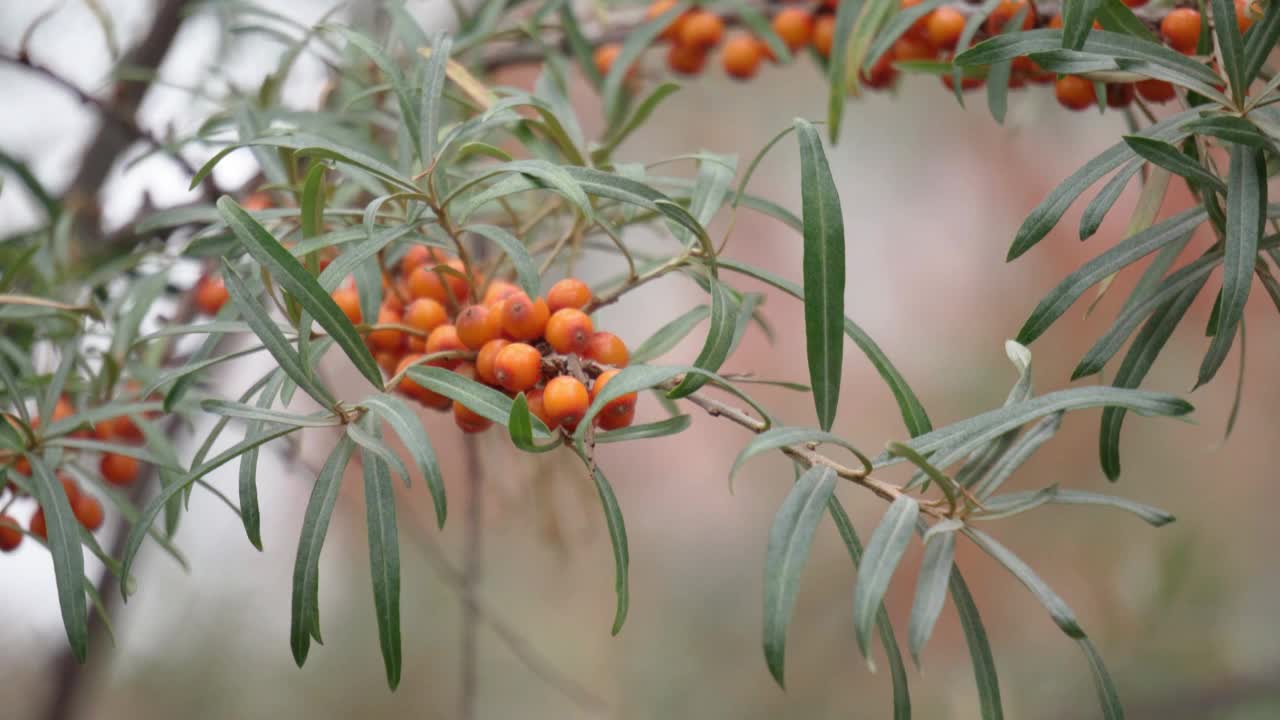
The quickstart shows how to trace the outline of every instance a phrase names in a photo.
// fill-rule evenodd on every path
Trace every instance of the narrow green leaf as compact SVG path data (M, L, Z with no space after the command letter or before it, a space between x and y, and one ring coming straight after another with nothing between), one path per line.
M1012 74L1012 59L991 64L988 69L986 81L986 89L989 110L996 122L1003 124L1007 110L1007 98L1009 87L1009 81ZM1006 33L1013 33L1020 32L1027 14L1032 6L1028 4L1018 9L1014 16L1007 21L999 32ZM1093 0L1084 0L1088 2Z
M500 391L464 377L445 368L420 365L407 369L406 376L423 387L460 402L476 413L504 427L508 424L511 412L512 399ZM551 434L545 430L545 426L539 422L534 424L534 435L540 439L547 439Z
M1190 121L1183 125L1184 129L1195 134L1212 137L1228 142L1247 145L1261 149L1274 149L1274 144L1263 131L1246 118L1226 115L1218 115Z
M435 507L438 526L443 528L447 513L447 502L443 477L433 448L422 422L405 401L395 395L383 394L367 398L360 404L379 416L389 424L400 438L427 484Z
M620 114L623 106L624 80L628 72L644 52L652 46L657 38L677 17L688 9L685 5L678 3L659 16L635 27L629 31L603 82L601 91L604 113L609 127L614 127L620 120Z
M592 160L598 164L608 160L619 145L636 130L642 127L660 103L681 88L678 84L670 82L663 82L653 89L637 106L635 110L625 124L609 136L602 146L592 152Z
M908 7L901 7L885 24L882 30L877 34L868 51L862 67L866 69L872 68L879 62L883 55L891 49L896 41L902 37L916 22L944 4L951 0L924 0Z
M811 468L798 479L777 512L770 530L765 562L764 585L764 628L763 645L767 666L779 687L785 687L784 676L786 633L792 615L802 573L808 558L813 537L834 492L837 477L831 467L818 465Z
M852 36L859 17L867 5L866 0L850 0L836 5L832 45L826 68L828 77L828 107L827 118L829 138L833 144L838 141L840 128L849 89L851 82L857 82L856 74L850 79L852 48ZM885 3L874 0L878 6Z
M737 316L739 308L729 287L712 278L707 278L712 299L709 328L707 337L702 348L694 362L694 366L713 372L717 371L727 358L732 346ZM675 388L667 394L674 400L690 395L706 383L706 377L699 375L689 375Z
M323 227L325 207L325 185L324 181L327 168L324 163L314 163L308 172L303 184L300 203L301 227L304 238L318 237L323 231Z
M303 415L267 409L267 406L261 404L256 406L217 399L205 399L200 402L201 409L213 414L233 418L291 425L302 427L330 427L342 424L341 419L332 413L323 411L312 415ZM280 377L282 384L284 378Z
M629 610L629 549L623 516L611 486L601 470L583 455L582 459L587 465L590 471L601 502L611 543L615 564L615 578L616 610L611 632L616 636L621 630Z
M945 603L948 585L954 564L955 532L941 532L930 537L926 542L925 551L917 582L917 588L911 611L909 625L909 649L918 668L921 664L920 655L932 633L937 620Z
M241 456L238 483L240 506L240 514L248 539L257 550L262 551L263 547L260 532L261 518L256 478L259 453L259 448L251 448ZM258 399L257 406L265 411L274 403L286 376L282 373L273 373ZM268 431L268 421L256 420L248 424L245 433L245 438L257 437Z
M953 568L949 581L950 595L959 615L969 651L979 697L982 720L1003 720L1003 711L998 676L990 643L978 610L966 583L958 568Z
M1062 8L1063 20L1062 37L1063 35L1062 47L1071 50L1080 50L1089 36L1092 24L1103 0L1079 0L1075 2L1064 3Z
M338 33L372 60L390 84L398 102L401 117L399 126L410 129L408 135L414 150L419 158L425 157L418 130L420 126L418 107L414 104L412 92L407 81L398 64L371 38L351 28L340 25L330 25L325 28Z
M642 364L662 356L672 349L691 332L693 328L711 313L707 305L699 305L668 323L639 345L631 352L630 361L635 364Z
M1106 668L1100 655L1090 639L1086 637L1079 637L1077 642L1089 662L1103 715L1106 720L1123 720L1124 712L1115 684Z
M1216 332L1200 368L1197 387L1212 379L1230 351L1242 319L1253 280L1253 272L1266 217L1267 191L1267 172L1264 154L1255 148L1244 145L1232 145L1227 200L1227 215L1220 314Z
M1280 3L1268 3L1262 19L1254 23L1245 36L1244 53L1244 69L1243 73L1246 83L1252 82L1259 74L1267 58L1280 40Z
M731 484L737 472L746 461L755 456L768 451L808 443L819 443L834 444L851 452L862 464L865 471L870 473L871 461L853 445L829 432L801 427L777 427L756 435L739 453L730 471L730 480Z
M64 626L73 655L79 663L85 662L88 647L87 605L83 587L84 567L79 525L62 486L40 456L32 453L24 453L32 468L30 488L44 513L48 546L53 566L59 604ZM121 576L128 577L127 569Z
M509 258L516 272L518 285L531 297L536 297L541 294L541 282L537 266L522 241L504 229L493 225L476 224L467 226L463 230L480 235L495 243Z
M1137 39L1157 43L1161 41L1142 20L1138 18L1128 6L1121 0L1103 0L1097 11L1096 18L1105 30L1112 32L1129 35Z
M434 159L438 148L441 111L446 74L446 64L450 55L452 40L448 34L440 32L433 36L431 44L431 55L426 59L420 116L422 125L420 141L424 163L430 165Z
M394 492L391 477L382 455L363 447L361 452L364 476L366 514L372 583L380 646L382 653L389 688L395 690L400 681L402 662L400 620L400 564ZM377 422L370 418L364 421L363 433L377 440L379 435ZM354 429L356 425L349 425L348 430Z
M1199 183L1210 186L1222 193L1226 192L1226 184L1216 175L1180 151L1172 144L1160 140L1129 135L1122 139L1141 157L1180 176Z
M540 427L545 428L541 421L534 418L529 411L526 396L522 391L516 395L512 402L508 425L508 429L511 440L516 447L526 452L537 453L549 452L561 446L561 442L558 438L543 445L537 445L533 440L533 423L538 422ZM599 434L596 441L599 442Z
M856 637L863 656L870 660L870 650L868 643L874 618L892 578L913 534L919 510L917 502L908 495L900 495L890 506L878 526L869 539L863 561L859 567L853 600L853 617Z
M373 454L378 456L384 465L392 472L402 478L406 488L411 486L411 476L407 467L396 452L389 447L382 439L380 429L377 434L371 433L359 424L352 423L346 426L347 435L360 447L363 455Z
M1232 99L1238 108L1242 105L1251 77L1246 77L1246 65L1244 39L1241 34L1236 15L1236 3L1232 0L1210 0L1213 21L1212 26L1217 39L1221 58L1230 89Z
M80 355L77 348L75 341L69 341L61 346L59 350L59 363L48 384L38 406L39 417L46 418L46 423L54 417L54 410L62 395L63 391ZM67 419L74 421L75 417Z
M299 262L273 237L232 199L224 196L216 204L228 225L257 261L270 271L275 281L293 296L302 306L329 334L375 388L383 390L381 372L363 341L343 312Z
M1045 583L1028 565L995 539L983 532L970 527L961 531L973 541L978 547L998 561L1036 597L1050 614L1054 621L1064 633L1073 638L1082 638L1086 635L1080 627L1074 614L1062 598Z
M688 415L677 415L661 421L631 426L616 430L597 432L594 439L597 444L603 444L664 437L682 432L690 426L692 418Z
M801 186L804 226L804 295L807 356L816 411L820 426L829 431L835 419L840 390L843 355L843 337L845 274L845 238L839 196L817 132L809 122L797 118L795 125L801 155Z
M320 556L329 523L341 486L343 474L354 449L354 443L344 435L338 438L337 443L317 476L304 516L293 573L292 605L290 637L294 659L300 668L305 662L313 635L319 639L318 577Z
M956 49L962 51L968 47L987 19L1003 0L986 0L969 15L958 39ZM953 94L959 104L964 107L962 79L965 75L964 68L953 61L945 72L949 72L952 76L952 88Z
M1060 429L1064 411L1059 411L1040 419L1013 442L985 473L975 475L970 486L975 497L984 500L1002 486L1005 481Z

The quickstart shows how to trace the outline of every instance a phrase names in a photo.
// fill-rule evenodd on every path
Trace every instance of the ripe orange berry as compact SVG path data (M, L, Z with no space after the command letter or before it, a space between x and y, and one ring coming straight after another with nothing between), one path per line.
M1069 109L1077 111L1087 109L1096 102L1096 93L1092 82L1080 76L1066 75L1059 79L1055 85L1055 94L1060 104Z
M1157 103L1162 103L1170 101L1176 97L1176 93L1173 84L1160 80L1149 79L1140 81L1135 84L1137 92L1141 97L1150 102Z
M433 354L441 352L458 351L464 351L468 349L459 337L455 326L446 324L437 327L428 336L425 349L427 354ZM461 360L455 359L438 360L439 366L454 369Z
M708 52L705 48L684 45L676 42L670 47L667 57L668 66L673 72L686 75L695 75L701 72L705 64Z
M905 34L917 39L925 39L927 30L927 21L932 12L930 12L915 21ZM900 10L905 10L920 4L924 0L901 0L900 5Z
M446 308L439 302L430 298L419 298L410 303L405 309L402 319L403 324L414 329L428 334L436 328L448 322L448 314Z
M514 393L529 390L536 386L542 375L542 354L528 343L516 342L500 348L493 362L493 375L503 388Z
M510 296L522 293L521 289L513 283L500 280L495 280L488 285L483 297L482 304L489 306L495 306L503 300Z
M137 479L140 469L140 462L134 457L112 453L107 453L102 456L100 463L100 471L105 480L116 486L126 486L131 484Z
M399 264L400 274L406 276L418 267L425 265L432 260L432 253L431 249L423 245L414 244L409 247L401 258Z
M927 16L925 26L925 38L938 49L954 50L966 23L966 18L963 14L951 7L944 6L935 10Z
M655 0L646 10L645 21L653 21L676 6L676 0ZM660 40L673 41L678 39L680 29L688 13L678 16L659 35Z
M1134 98L1135 90L1133 83L1111 83L1106 86L1106 95L1108 108L1122 108L1131 104Z
M558 376L547 383L543 392L543 406L551 427L564 426L572 430L576 427L590 404L590 395L583 383L571 376Z
M813 46L824 58L830 56L834 41L835 19L833 15L825 14L817 17L814 23L812 42Z
M244 209L251 212L255 212L271 208L274 204L270 193L265 190L256 190L245 197L241 204Z
M37 508L29 520L28 525L29 532L34 535L47 542L47 528L45 516L42 508Z
M937 50L927 41L904 35L894 42L891 51L895 61L932 60L938 56Z
M130 416L123 415L98 422L94 428L96 436L101 440L107 441L111 440L131 442L138 442L145 439L140 429Z
M754 37L744 33L736 33L726 42L722 52L722 64L725 71L731 77L742 80L750 79L757 73L763 57L760 44Z
M1254 16L1251 12L1250 8L1251 0L1235 0L1235 10L1238 27L1241 33L1246 32L1252 25L1254 21Z
M549 428L555 427L551 423L550 419L546 412L545 406L543 401L544 393L542 389L534 389L526 392L526 400L530 414L540 419Z
M714 47L721 42L724 32L724 24L722 19L714 13L703 9L694 9L689 12L679 28L678 42L682 45L707 49Z
M479 351L475 364L477 376L481 382L491 385L499 385L495 365L497 356L503 348L511 344L509 340L499 338L488 341Z
M12 516L6 515L0 515L0 552L12 552L22 543L23 535L19 528L17 521Z
M375 361L385 374L389 375L393 374L401 359L401 355L397 352L375 352L374 357Z
M1047 25L1048 28L1053 29L1062 29L1064 26L1064 20L1062 14L1055 14L1050 20ZM1103 28L1100 22L1095 19L1092 24L1092 28L1096 30L1101 30Z
M400 350L404 342L404 334L401 330L389 329L370 331L365 339L372 350L383 352L394 352ZM384 304L379 310L377 324L402 324L402 315Z
M458 337L469 349L480 350L486 343L499 337L502 331L501 313L483 305L470 305L460 311L455 321Z
M332 293L332 298L342 311L353 324L359 324L362 320L362 314L359 301L359 296L356 290L352 288L340 288Z
M63 487L64 493L67 498L69 503L74 507L75 503L81 495L78 485L69 477L59 472L58 477Z
M206 275L199 280L194 289L194 302L201 312L207 315L216 315L229 298L229 293L221 277Z
M625 367L629 361L629 351L624 342L617 336L608 332L596 332L589 339L585 353L586 358L604 365L610 365L618 368Z
M72 504L73 513L80 524L86 529L92 532L101 528L104 520L104 510L102 504L91 495L81 494Z
M406 375L402 377L396 388L398 392L415 400L427 407L439 410L448 409L452 401L448 398L424 387L416 383ZM423 357L420 353L404 357L396 369L396 374L400 373ZM430 365L438 366L437 362Z
M590 288L582 281L575 278L565 278L552 285L546 296L546 300L549 311L553 313L564 308L582 309L590 303L592 296Z
M638 397L637 393L630 392L613 399L604 406L596 417L597 424L604 429L615 429L629 425L634 418L634 412ZM619 370L607 370L595 379L591 391L591 398L594 402L611 379L618 374Z
M383 278L383 294L380 306L391 309L397 314L402 315L405 309L405 302L397 292L392 289L388 279L385 275Z
M993 35L1002 33L1004 29L1025 6L1027 10L1022 23L1022 30L1030 30L1036 25L1036 12L1034 4L1029 4L1028 0L1003 0L988 17L986 23L986 30Z
M1201 30L1201 15L1197 10L1186 8L1178 8L1169 12L1161 22L1160 29L1162 35L1171 47L1184 54L1193 54L1197 47Z
M55 402L55 407L52 412L52 422L56 423L71 417L75 415L75 408L65 396L60 398Z
M982 87L985 83L985 79L980 77L969 77L962 74L961 83L961 91L968 91ZM948 90L952 90L954 86L952 75L949 71L940 76L941 82Z
M478 414L458 401L454 400L452 404L453 415L455 422L460 429L467 433L476 433L481 432L487 429L492 425L492 421Z
M1149 0L1122 0L1125 5L1130 8L1140 7L1146 4Z
M469 290L469 286L465 278L465 268L459 260L453 259L442 265L455 272L448 272L439 265L423 265L413 270L408 277L406 283L410 295L415 298L427 297L443 304L465 300Z
M505 333L513 339L523 341L531 341L541 336L547 325L550 312L546 302L542 299L532 300L526 295L522 293L511 296L504 300L500 311L502 328Z
M813 32L813 17L808 10L796 7L785 7L772 18L772 27L774 31L793 53L808 45Z
M872 89L881 89L891 86L895 81L898 75L898 71L893 65L893 56L891 52L885 52L870 70L862 70L859 76L863 85Z
M575 353L580 355L584 353L594 332L593 324L589 316L577 309L564 308L553 314L546 324L545 338L555 351L561 353Z
M607 43L598 47L593 54L593 59L596 66L601 75L607 75L612 67L613 63L621 52L622 48L621 44L617 43ZM637 70L634 64L627 69L625 74L628 79L634 78L637 74Z

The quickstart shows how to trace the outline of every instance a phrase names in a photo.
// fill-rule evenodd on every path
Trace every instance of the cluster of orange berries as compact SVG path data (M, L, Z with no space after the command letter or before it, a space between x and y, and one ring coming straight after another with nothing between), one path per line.
M101 528L105 518L102 502L82 488L68 475L59 471L57 476L61 483L75 517L84 528L92 532ZM99 470L104 481L113 486L124 487L132 484L140 476L141 462L134 457L115 453L102 453L99 463ZM119 444L141 444L144 435L129 416L120 416L97 423L91 434L99 440ZM10 515L0 513L0 552L11 552L19 546L23 538L19 522ZM37 506L27 522L27 530L35 536L47 541L47 529L44 509ZM66 397L59 399L52 413L52 421L56 422L73 416L77 411ZM30 462L24 457L18 457L8 466L7 471L29 477L31 473ZM21 492L15 483L8 482L0 488L0 496L17 497ZM90 435L86 429L73 432L72 437L84 437ZM39 427L40 418L32 418L32 429Z
M403 256L393 277L384 277L384 294L377 320L364 339L387 376L399 378L396 390L429 408L452 411L456 424L466 432L482 432L493 423L469 407L417 384L403 372L432 354L449 353L448 357L431 359L424 364L444 368L512 395L525 394L530 412L551 428L575 428L595 396L629 359L629 348L616 334L596 330L586 310L593 299L589 287L579 279L569 278L556 282L543 297L532 298L514 284L501 280L486 282L478 274L469 274L461 261L435 249L415 244ZM637 396L632 393L614 400L596 418L601 429L619 429L633 423ZM332 298L353 323L361 324L362 316L357 289L348 285L334 292Z
M724 20L709 9L693 8L683 13L661 32L660 39L670 44L666 62L673 72L689 75L701 72L711 50L723 44L721 55L725 73L737 79L749 79L757 73L764 60L777 60L764 41L748 32L726 33ZM860 73L861 84L872 89L892 88L899 74L895 62L947 60L954 54L968 16L956 7L942 6L925 14L869 69ZM836 0L821 0L816 9L795 6L783 7L772 16L772 29L793 53L810 46L823 57L830 57L834 39ZM1080 76L1055 76L1025 56L1014 59L1008 86L1014 90L1030 84L1053 84L1058 102L1071 110L1083 110L1098 103L1094 83ZM1167 14L1160 25L1161 34L1171 47L1189 55L1194 52L1200 35L1200 12L1190 8L1177 8ZM1172 84L1158 80L1146 80L1135 83L1113 83L1106 86L1108 107L1127 106L1138 95L1152 103L1165 103L1176 97ZM988 17L983 28L987 35L999 34L1024 10L1023 29L1030 30L1042 24L1033 0L1003 0ZM622 48L612 43L599 46L594 57L597 69L606 74ZM1248 0L1235 0L1237 18L1242 32L1250 26L1257 11ZM657 0L647 8L646 19L654 20L674 8L677 0ZM962 78L962 90L978 89L986 82L982 77ZM1062 15L1055 15L1043 24L1051 28L1062 28ZM949 72L940 76L942 84L952 90L953 78ZM923 0L899 0L903 10L919 4ZM1122 0L1131 8L1145 5L1149 0Z

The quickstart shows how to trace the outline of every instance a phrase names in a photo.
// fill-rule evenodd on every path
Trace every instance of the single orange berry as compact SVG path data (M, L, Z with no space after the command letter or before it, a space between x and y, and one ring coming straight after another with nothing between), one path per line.
M596 332L589 339L585 353L586 358L601 364L620 368L626 366L629 361L629 350L623 341L617 336L608 332Z
M124 415L104 420L97 423L94 429L96 437L105 441L110 440L132 442L139 442L143 440L144 436L141 430L129 415Z
M407 396L430 408L441 410L449 408L452 401L448 398L424 387L415 382L405 374L399 381L396 390L402 394ZM420 354L404 356L396 369L397 375L424 357ZM434 366L439 366L435 363L430 364Z
M502 331L501 314L483 305L470 305L460 311L455 321L458 337L467 347L473 350L479 350L488 342L499 337Z
M1106 86L1106 95L1108 108L1122 108L1131 104L1134 98L1135 90L1133 83L1111 83Z
M1201 31L1201 14L1196 10L1188 8L1177 8L1169 12L1161 22L1160 29L1162 35L1171 47L1184 54L1195 54Z
M550 417L547 414L543 400L544 394L543 389L534 389L526 392L526 399L529 411L533 416L539 419L549 428L555 427L551 423Z
M1060 104L1069 109L1077 111L1084 110L1095 104L1096 100L1095 88L1092 82L1080 76L1066 75L1059 79L1055 85L1055 94Z
M131 484L137 479L140 469L140 461L134 457L113 453L105 453L100 460L100 471L105 480L116 486L126 486Z
M229 299L229 293L221 277L206 275L199 280L194 289L194 302L201 312L207 315L216 315Z
M1148 79L1139 81L1135 84L1137 92L1142 98L1150 102L1157 103L1164 103L1176 98L1176 92L1172 84L1161 80Z
M521 289L513 283L500 280L495 280L489 284L485 292L481 303L488 306L495 306L503 300L510 296L522 293Z
M81 491L73 479L59 472L58 478L61 482L65 495L70 505L74 507L75 503L81 495Z
M47 542L47 528L45 516L42 508L37 508L29 520L28 525L28 529L31 534Z
M808 10L796 7L784 7L772 18L772 27L774 31L792 52L798 51L809 43L813 32L813 16Z
M369 332L366 338L367 343L373 351L392 352L400 350L404 342L404 332L394 329L381 329ZM402 315L384 304L379 310L377 323L381 325L386 324L402 324Z
M898 71L893 65L893 56L891 52L885 52L869 70L863 69L859 75L861 81L864 86L873 89L882 89L891 86L898 76Z
M757 73L763 57L760 44L754 37L744 33L735 33L725 44L721 55L723 68L728 75L734 78L742 80L750 79Z
M417 268L427 264L432 258L432 253L431 249L423 245L414 244L409 247L401 258L399 264L399 270L401 275L407 275Z
M542 375L542 355L537 349L527 343L515 342L500 348L493 361L493 375L501 387L513 393L529 390L536 386Z
M374 357L375 361L385 374L389 375L393 374L401 359L400 353L396 352L375 352Z
M829 57L833 46L835 26L835 19L833 15L825 14L819 16L815 21L813 31L812 42L814 47L824 58Z
M402 319L403 324L428 335L434 329L448 322L448 314L446 308L439 302L430 298L419 298L410 303L405 309Z
M458 401L454 400L452 404L453 415L455 422L460 429L467 433L476 433L481 432L487 429L492 425L492 421L478 414Z
M566 278L554 283L547 293L546 300L549 311L553 313L564 308L582 309L590 303L592 296L590 288L581 280L574 278Z
M904 35L894 42L891 51L895 61L932 60L938 56L937 49L927 41Z
M572 430L577 426L590 404L590 395L583 383L571 376L558 376L547 383L543 392L543 406L551 427L564 426Z
M251 212L257 212L273 207L274 203L270 193L265 190L256 190L247 195L241 203L241 207Z
M985 79L980 77L970 77L962 75L961 82L961 90L964 92L980 88L985 84ZM953 76L950 72L941 74L940 79L943 85L949 90L953 90L954 86Z
M1027 9L1021 26L1023 30L1030 30L1036 25L1036 11L1034 5L1025 0L1003 0L988 17L986 23L986 30L993 35L1003 33L1005 28L1024 7Z
M719 16L712 12L702 9L694 9L689 12L680 27L678 39L679 43L687 46L708 49L716 46L721 42L724 32L724 22Z
M645 20L650 21L655 20L676 6L676 0L656 0L646 9ZM659 36L660 40L673 41L679 38L679 31L686 14L681 14L664 29Z
M526 294L521 294L511 296L504 300L500 311L502 328L505 333L513 339L523 341L531 341L541 336L547 325L550 312L544 299L531 300Z
M593 54L593 59L597 69L601 75L607 75L611 69L614 62L623 49L620 43L607 43L598 47ZM636 75L636 68L634 64L626 72L626 78L634 78Z
M600 410L596 420L598 425L605 429L616 429L630 424L634 417L634 411L638 398L637 392L629 392L611 400ZM593 402L598 398L612 378L618 374L619 370L607 370L595 379L591 391L591 398Z
M945 6L937 9L927 16L925 26L925 36L931 44L940 49L954 50L966 24L966 18L963 14L951 7Z
M332 298L342 311L353 324L359 324L362 320L362 314L359 300L359 296L356 290L352 288L340 288L332 293Z
M671 46L668 52L667 59L668 67L674 72L685 75L695 75L701 72L705 64L708 54L705 48L676 43Z
M467 347L460 339L455 326L446 324L436 327L428 336L425 349L427 354L456 351L467 351ZM439 367L455 368L461 360L455 358L451 359L439 360Z
M475 363L477 376L481 382L491 385L500 385L496 373L495 363L497 356L502 349L512 342L502 338L489 340L480 350Z
M590 317L581 311L570 308L565 308L554 313L546 323L545 339L556 352L583 354L594 332L593 324Z
M633 423L635 416L635 404L625 404L624 405L612 406L601 411L595 418L596 425L603 430L615 430L627 427Z
M22 543L23 535L16 520L12 516L0 514L0 552L12 552Z
M92 532L101 528L104 520L104 510L102 504L91 495L83 494L78 497L72 505L73 513L80 524L86 529Z
M1254 16L1250 8L1251 4L1251 0L1235 0L1235 10L1238 27L1241 33L1246 32L1252 25L1254 21Z

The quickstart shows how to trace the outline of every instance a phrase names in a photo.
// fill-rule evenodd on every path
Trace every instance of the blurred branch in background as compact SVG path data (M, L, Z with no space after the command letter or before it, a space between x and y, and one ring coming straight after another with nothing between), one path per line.
M1280 708L1280 666L1273 666L1256 674L1242 674L1221 676L1207 680L1203 683L1164 693L1159 699L1134 703L1129 709L1128 717L1132 720L1197 720L1226 717L1229 712L1256 709L1259 714L1247 717L1265 717L1266 702Z
M475 704L478 691L478 606L476 598L476 589L482 570L483 532L483 475L477 442L474 435L468 433L463 440L467 489L467 514L465 518L465 541L460 593L463 604L460 653L459 720L472 720L475 716Z

